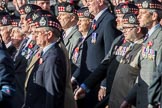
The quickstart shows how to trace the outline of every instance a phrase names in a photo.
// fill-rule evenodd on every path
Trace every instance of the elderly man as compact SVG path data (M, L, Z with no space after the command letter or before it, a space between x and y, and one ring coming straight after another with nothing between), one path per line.
M33 64L36 66L34 66L32 71L33 77L30 78L28 84L26 88L26 95L25 102L23 108L29 108L27 107L34 108L75 108L75 103L73 98L72 89L67 89L70 91L66 92L67 88L66 88L70 81L69 72L71 72L67 70L67 63L65 54L63 50L59 47L59 43L58 39L61 35L61 26L57 19L53 17L40 17L35 20L36 29L35 33L37 34L36 39L36 43L41 47L42 51L36 55L34 56L38 58L38 60Z
M107 4L110 3L106 0L99 0L101 1L95 0L87 0L87 5L90 13L94 15L95 17L93 21L92 20L92 25L88 33L84 43L83 46L82 60L81 63L80 70L78 70L80 74L76 77L76 81L80 84L92 73L94 72L94 71L110 49L112 43L115 37L119 36L121 33L116 28L115 22L115 18L109 11L107 7ZM89 108L93 108L97 102L98 98L98 92L99 86L97 86L88 96L86 101L84 102L88 102L86 105L85 107ZM105 80L101 85L102 86L100 90L105 92L106 90L105 86L106 82ZM89 102L90 100L91 102L90 104ZM100 95L99 96L100 98Z
M130 105L128 104L135 104L137 108L147 108L148 104L148 89L153 82L154 78L155 71L157 67L162 60L162 48L161 50L162 42L161 44L162 39L161 34L162 36L162 28L160 24L159 23L161 19L162 11L162 4L157 0L150 0L146 1L144 0L140 0L136 3L139 8L139 13L138 17L139 21L141 27L147 27L148 29L148 33L145 38L142 48L139 60L140 67L141 67L139 76L138 77L137 83L131 91L126 99L126 101L124 101L121 107L122 108L128 108L126 107ZM152 108L151 104L149 107Z
M63 2L59 4L58 7L58 12L59 10L58 16L58 20L59 20L64 31L63 38L64 43L67 49L69 54L69 58L71 58L72 52L78 41L81 36L81 33L78 31L77 24L78 19L77 12L73 5L67 2Z
M11 17L8 15L4 16L1 16L0 18L1 22L0 27L0 33L5 44L8 52L10 55L11 56L13 56L13 52L14 54L16 52L16 48L13 46L10 35L12 30L12 28Z
M11 98L15 92L15 87L14 83L15 79L14 80L14 75L13 75L15 71L14 72L14 67L13 62L5 46L5 44L1 36L0 43L0 80L1 78L0 83L0 107L3 108L13 108L11 102L12 102L12 98ZM8 25L10 21L9 21L10 19L8 15L2 15L4 14L0 12L1 15L0 20L0 26L4 26L8 26ZM3 30L2 31L0 35L3 34L3 36L4 36L3 32L6 30ZM5 29L7 30L8 28ZM2 28L4 27L0 27Z
M31 47L29 45L32 39L31 31L30 33L29 30L30 26L29 25L25 19L28 13L41 9L42 8L36 5L30 4L26 4L22 6L19 11L20 11L21 18L20 20L20 24L22 33L26 34L25 35L25 37L22 42L16 54L15 55L14 59L15 65L14 63L15 67L15 71L16 85L17 86L15 95L14 96L13 102L13 106L15 106L15 108L21 108L22 105L24 100L23 101L24 97L24 85L26 74L25 72L28 64L29 59L32 57L33 53L36 50L32 50L34 49L34 45L33 47Z
M72 77L72 83L74 83L73 81L75 80L75 76L76 78L78 74L76 70L76 69L80 67L81 57L82 53L83 43L85 39L87 36L89 28L90 28L91 22L94 17L93 15L89 13L89 11L87 7L83 7L85 8L80 8L82 9L78 10L77 15L78 13L79 20L77 24L78 26L78 30L81 32L82 36L79 40L73 51L71 59L73 65L72 66L72 73L74 73Z
M123 17L124 21L123 20L124 26L123 24L124 30L124 36L125 37L121 36L115 39L111 47L110 51L98 67L93 74L90 75L86 81L82 84L80 89L76 93L75 97L78 98L83 94L81 93L87 92L92 88L106 76L107 80L107 84L109 100L109 107L112 108L119 108L121 103L128 91L133 85L139 72L138 61L138 54L141 48L141 44L143 41L142 37L146 32L144 28L142 28L138 27L138 24L137 19L135 15L131 13L127 14ZM123 87L118 87L121 85ZM87 87L86 89L83 87ZM115 80L114 78L115 75ZM111 87L112 84L112 89Z
M123 19L122 19L124 15L124 14L129 13L133 13L137 15L139 11L138 7L135 5L131 3L120 3L116 6L115 10L116 16L117 17L116 20L117 24L117 28L118 30L122 30L122 29L123 23L122 25Z

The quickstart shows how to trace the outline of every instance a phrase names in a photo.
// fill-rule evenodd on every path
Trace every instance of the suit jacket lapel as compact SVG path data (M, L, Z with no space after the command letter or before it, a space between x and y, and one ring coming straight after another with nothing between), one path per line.
M88 34L86 38L90 36L91 36L92 33L97 30L98 27L101 22L107 14L108 10L106 10L99 18L96 23L96 27L97 27L95 30L91 28L93 27L90 27Z
M73 37L72 36L77 30L77 26L74 26L71 31L68 35L64 40L64 43L66 47L69 42L71 40L69 39Z
M144 45L148 45L146 44L150 41L152 41L157 38L157 37L159 33L162 29L161 25L160 27L153 32L153 33L147 40L144 44Z

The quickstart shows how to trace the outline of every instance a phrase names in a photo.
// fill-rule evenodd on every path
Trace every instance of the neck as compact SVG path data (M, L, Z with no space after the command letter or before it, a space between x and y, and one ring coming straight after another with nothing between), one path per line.
M147 27L149 31L152 27L153 27L158 24L157 20L155 23L154 21L151 25L150 23L150 26Z
M82 36L85 38L87 36L88 32L89 31L85 32L81 32Z
M92 14L95 16L104 9L108 7L104 5L100 7L96 10L97 11Z

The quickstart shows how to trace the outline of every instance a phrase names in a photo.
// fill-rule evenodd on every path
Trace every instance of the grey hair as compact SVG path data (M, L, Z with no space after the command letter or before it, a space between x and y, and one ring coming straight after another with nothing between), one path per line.
M157 19L159 23L162 17L162 11L160 10L152 9L148 9L149 13L152 14L155 12L158 14L158 18Z
M61 32L55 28L51 27L44 27L46 31L52 31L53 32L55 37L57 38L61 37Z

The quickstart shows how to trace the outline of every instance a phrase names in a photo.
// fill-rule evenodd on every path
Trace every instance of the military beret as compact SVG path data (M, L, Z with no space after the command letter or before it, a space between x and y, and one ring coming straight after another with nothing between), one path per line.
M92 19L94 18L94 14L93 16L89 11L88 7L84 7L80 9L77 11L78 18L79 17Z
M60 31L62 30L61 24L59 22L56 18L56 17L40 16L42 17L38 17L34 22L34 23L36 27L36 28L45 27L50 27L55 28Z
M61 2L63 3L59 3L58 8L58 12L64 12L77 14L77 11L73 5L67 2Z
M26 14L27 14L33 11L40 10L42 8L38 6L33 4L26 4L22 6L21 6L19 10L19 12L21 15Z
M52 16L52 15L49 11L43 10L36 10L38 11L33 11L27 14L26 19L26 20L29 24L34 23L32 22L38 18L38 17L45 16Z
M162 10L162 4L157 0L137 0L136 4L139 8L146 9L153 9Z
M12 19L11 22L13 27L20 27L20 19Z
M139 8L135 5L133 3L125 2L126 3L121 3L117 5L115 11L117 14L121 14L130 13L138 14L139 10Z
M11 17L8 15L2 15L4 16L0 16L0 26L6 26L11 25Z
M126 13L123 17L123 24L135 24L135 25L139 24L137 17L138 16L132 13Z

